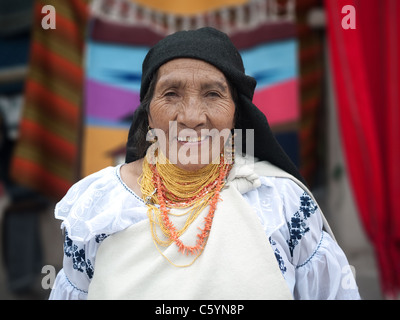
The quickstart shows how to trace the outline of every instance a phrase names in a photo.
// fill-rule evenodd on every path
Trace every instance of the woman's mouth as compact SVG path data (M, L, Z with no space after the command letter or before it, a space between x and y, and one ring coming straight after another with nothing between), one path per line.
M200 144L207 140L210 137L207 135L203 135L205 136L193 136L195 137L187 136L179 136L177 137L177 141L182 144L184 144L195 145Z

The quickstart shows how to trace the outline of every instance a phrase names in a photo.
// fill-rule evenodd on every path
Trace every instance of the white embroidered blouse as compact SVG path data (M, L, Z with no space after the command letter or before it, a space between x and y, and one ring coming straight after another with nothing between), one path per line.
M345 254L331 236L323 230L323 223L318 206L306 192L290 179L271 177L259 177L260 185L256 188L249 191L245 190L242 195L254 210L268 238L283 276L295 299L360 299L359 292ZM58 273L49 299L86 299L90 283L95 271L96 253L103 240L110 235L123 230L147 218L147 208L143 201L122 181L120 174L120 165L101 170L81 180L71 187L65 196L55 207L55 217L64 221L61 226L65 231L63 268Z

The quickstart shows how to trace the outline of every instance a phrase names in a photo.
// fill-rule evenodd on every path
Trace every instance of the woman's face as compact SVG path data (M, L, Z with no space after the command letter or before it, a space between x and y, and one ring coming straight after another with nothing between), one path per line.
M213 66L203 61L194 59L180 58L168 62L160 67L153 97L150 103L149 120L150 127L162 131L165 136L166 143L164 148L159 138L160 146L170 161L179 167L188 170L197 170L216 159L222 151L228 135L234 124L235 106L228 83L223 73Z

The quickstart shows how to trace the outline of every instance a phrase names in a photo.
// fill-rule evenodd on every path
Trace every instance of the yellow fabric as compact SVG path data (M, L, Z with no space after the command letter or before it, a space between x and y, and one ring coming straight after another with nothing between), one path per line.
M189 15L201 13L207 11L216 10L225 7L240 5L242 5L248 2L248 0L198 0L194 1L182 0L130 0L133 2L152 9L168 13L185 15Z
M121 141L126 141L127 131L125 128L110 128L86 126L84 129L84 139L83 154L82 175L85 177L108 166L113 166L117 164L114 158L115 156L109 152L111 150L118 150L124 148L124 144L121 145Z

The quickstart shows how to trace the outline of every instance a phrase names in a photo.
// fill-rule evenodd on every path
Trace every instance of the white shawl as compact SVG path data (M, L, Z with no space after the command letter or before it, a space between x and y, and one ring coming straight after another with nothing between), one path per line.
M89 288L88 299L164 299L168 300L181 299L219 299L289 299L293 298L280 270L272 248L257 216L241 194L260 186L259 175L290 178L300 185L304 190L309 191L302 183L282 170L265 162L241 164L237 160L228 178L228 182L221 193L222 200L218 203L208 241L202 254L191 266L179 268L170 264L157 250L151 235L149 222L147 219L110 236L103 241L98 250L95 265L95 272ZM193 245L199 232L198 227L203 227L203 218L208 212L208 206L181 237L184 244ZM174 263L180 265L190 263L194 256L186 256L178 252L177 245L173 244L166 248L160 248L165 256ZM326 230L331 233L330 229L323 216ZM178 219L172 221L177 225L183 222Z

